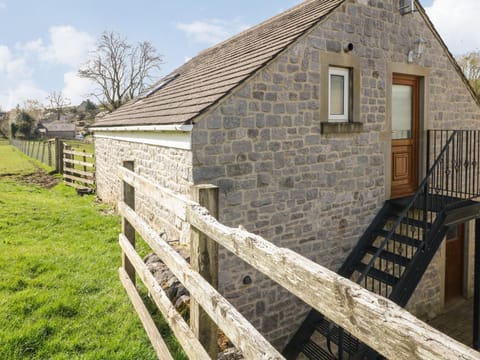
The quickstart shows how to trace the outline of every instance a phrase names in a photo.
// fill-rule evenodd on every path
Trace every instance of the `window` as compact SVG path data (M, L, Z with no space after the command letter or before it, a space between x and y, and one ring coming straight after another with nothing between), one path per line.
M348 53L320 52L320 72L319 97L320 103L318 117L321 124L321 134L340 134L357 133L363 131L363 125L360 121L360 89L361 81L360 58L352 53Z
M347 68L329 67L329 79L328 94L329 96L328 101L329 107L328 114L328 122L348 122L350 117L350 100L351 96L350 91L350 70Z

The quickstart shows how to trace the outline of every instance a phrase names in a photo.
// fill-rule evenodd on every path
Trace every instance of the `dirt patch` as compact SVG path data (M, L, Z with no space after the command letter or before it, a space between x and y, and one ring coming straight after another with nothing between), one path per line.
M22 175L17 177L22 183L29 185L37 185L47 189L49 189L53 187L59 183L60 179L52 175L41 169L37 169L34 173L26 175Z

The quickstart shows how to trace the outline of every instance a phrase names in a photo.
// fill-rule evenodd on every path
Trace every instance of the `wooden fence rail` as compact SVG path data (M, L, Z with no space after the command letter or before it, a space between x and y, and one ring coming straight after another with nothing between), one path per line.
M201 234L203 244L191 253L192 263L199 262L200 273L205 273L205 263L215 255L216 248L211 242L221 245L258 270L263 273L387 358L396 359L480 359L480 354L422 322L405 310L387 299L372 293L354 283L290 250L278 247L259 236L238 228L230 228L220 223L206 208L211 200L202 200L202 196L197 196L199 203L195 203L160 187L133 172L121 167L118 174L130 192L123 194L129 199L135 198L135 188L157 199L163 199L165 207L187 221L196 235ZM138 215L128 201L119 201L119 208L123 221L141 236L191 294L194 304L198 303L214 324L218 325L247 359L284 359L267 340L224 298L214 288L214 280L207 281L196 271ZM160 287L134 249L134 244L128 236L120 234L120 242L124 255L133 268L120 274L129 273L130 279L137 273L152 294L155 302L167 320L180 343L189 357L193 359L203 359L213 355L211 351L211 339L196 340ZM149 330L149 316L141 311L140 315L153 344L156 334ZM191 325L198 323L198 319L191 319ZM133 299L131 286L127 292ZM194 317L203 316L198 310ZM201 350L199 342L204 346Z
M10 139L10 143L28 156L34 158L47 165L55 168L56 172L62 174L66 185L89 192L95 192L95 173L94 154L83 151L79 151L73 150L71 146L57 138L46 141Z
M64 182L67 185L86 192L95 192L95 173L94 154L83 151L79 151L73 150L71 146L65 143L64 142L62 153L62 166Z

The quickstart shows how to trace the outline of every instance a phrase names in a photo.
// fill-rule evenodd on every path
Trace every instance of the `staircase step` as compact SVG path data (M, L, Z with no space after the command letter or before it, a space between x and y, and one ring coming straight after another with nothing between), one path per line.
M336 357L331 354L328 350L324 349L316 343L310 339L302 346L301 352L306 355L309 359L328 360L336 360Z
M401 223L415 226L416 227L422 229L424 228L424 222L421 220L406 217L401 220ZM391 221L396 221L399 217L398 215L392 214L390 218ZM427 222L427 229L430 230L432 225L430 224L432 223Z
M334 324L330 330L331 323L328 319L323 318L314 325L315 329L320 333L321 333L326 339L330 332L330 339L334 344L338 345L339 339L339 326ZM350 334L344 331L343 344L344 351L350 354L354 354L358 352L359 348L359 343L358 339L354 337Z
M406 257L397 254L384 250L380 253L379 257L390 262L392 262L397 265L401 265L401 266L405 267L410 263L410 259ZM377 252L378 248L373 246L370 246L366 248L367 252L373 255Z
M401 243L408 246L414 246L418 248L422 245L422 241L408 237L408 236L401 235L396 233L394 233L391 239ZM389 235L389 231L382 229L375 231L375 235L385 238Z
M369 271L367 275L368 276L390 286L393 286L398 282L399 278L372 267ZM361 274L366 269L367 265L363 263L358 263L356 266L356 270L360 272Z

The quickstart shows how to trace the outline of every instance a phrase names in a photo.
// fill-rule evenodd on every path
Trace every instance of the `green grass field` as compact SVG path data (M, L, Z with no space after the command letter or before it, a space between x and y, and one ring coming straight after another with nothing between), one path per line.
M78 151L85 151L89 153L94 153L94 144L92 143L87 143L83 141L73 140L64 140L65 143L71 146L73 150Z
M120 228L120 220L107 206L96 203L94 196L79 197L74 190L61 184L48 190L39 186L22 184L25 175L36 171L35 164L14 148L1 141L0 148L0 359L157 359L144 330L118 278L118 268L120 264L120 250L117 242ZM183 358L174 340L168 339L178 358Z
M20 151L13 147L8 145L8 141L1 139L0 142L0 174L12 174L23 175L32 173L36 171L36 167L32 161L30 161L28 157L23 155Z

